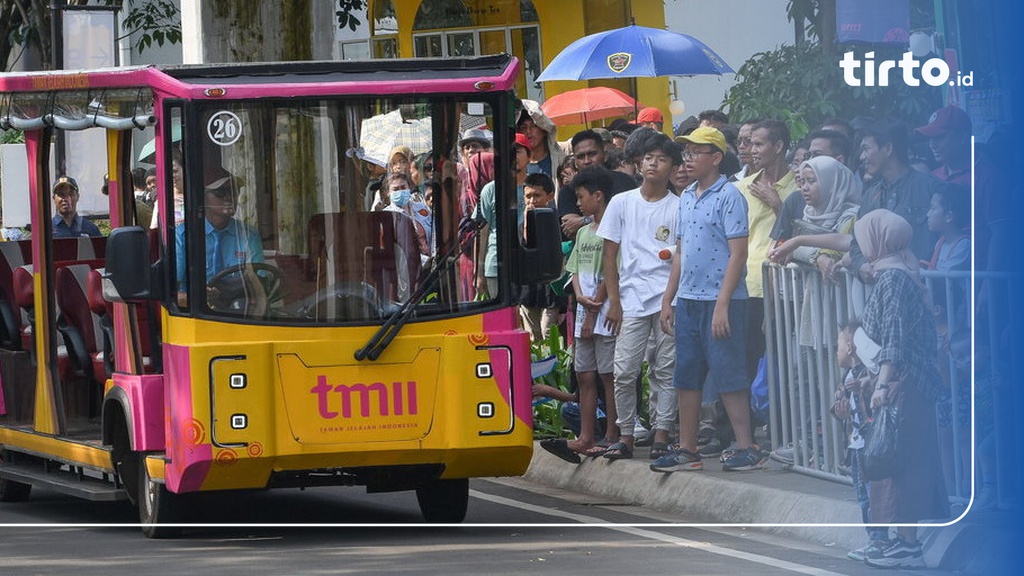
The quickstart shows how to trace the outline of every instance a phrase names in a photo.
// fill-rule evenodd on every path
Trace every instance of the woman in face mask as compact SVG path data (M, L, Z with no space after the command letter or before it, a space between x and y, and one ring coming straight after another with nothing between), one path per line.
M388 197L390 203L383 209L387 211L398 212L412 219L415 224L420 252L425 259L432 254L433 240L433 227L432 214L428 207L421 202L412 199L412 181L407 173L391 173L386 176L382 186Z

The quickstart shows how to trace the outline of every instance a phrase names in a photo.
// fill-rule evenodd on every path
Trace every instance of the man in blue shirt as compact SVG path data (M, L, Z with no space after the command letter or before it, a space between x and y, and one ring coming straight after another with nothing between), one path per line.
M52 237L57 238L63 238L101 236L101 232L92 222L81 217L77 212L77 204L80 198L78 185L74 178L62 174L56 181L52 190L52 200L57 212L52 222Z
M206 176L204 189L205 263L205 278L207 283L220 272L244 263L264 263L262 244L259 234L234 217L237 207L236 178L218 166L209 170ZM185 278L185 225L179 225L175 228L177 276L181 294L186 291Z

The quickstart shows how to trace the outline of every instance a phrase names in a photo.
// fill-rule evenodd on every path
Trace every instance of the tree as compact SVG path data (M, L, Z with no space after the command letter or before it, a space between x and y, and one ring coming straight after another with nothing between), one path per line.
M777 118L786 122L794 138L801 138L813 127L832 117L852 118L862 116L877 118L887 116L897 117L913 124L923 123L931 112L941 105L941 89L910 88L898 81L887 87L851 87L844 82L839 64L839 52L853 51L862 60L865 52L876 52L876 60L898 60L905 48L890 46L845 46L838 50L836 43L836 0L789 0L786 13L794 23L796 34L794 46L783 45L774 50L755 54L741 66L736 75L738 82L727 93L723 106L728 108L730 118L737 122L753 118ZM934 15L928 10L931 0L911 0L911 29L934 26Z

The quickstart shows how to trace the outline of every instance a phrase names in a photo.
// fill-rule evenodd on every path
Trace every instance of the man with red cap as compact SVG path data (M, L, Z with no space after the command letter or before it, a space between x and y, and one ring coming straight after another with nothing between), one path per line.
M917 133L929 139L929 146L935 159L941 165L931 173L943 181L968 187L972 185L971 137L973 128L971 118L960 108L951 105L940 109L932 114L927 124L916 129ZM977 154L973 168L979 220L989 225L1006 216L1006 211L995 197L999 192L997 167L983 154ZM978 262L984 265L989 238L989 226L975 226L975 245L978 251Z
M663 132L663 116L660 110L652 107L648 107L640 110L635 121L637 125L651 128L659 132Z

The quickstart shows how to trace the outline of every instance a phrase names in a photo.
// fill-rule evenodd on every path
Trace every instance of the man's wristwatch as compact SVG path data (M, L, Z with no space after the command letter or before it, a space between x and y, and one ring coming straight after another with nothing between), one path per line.
M594 219L590 216L585 216L582 221L584 225L588 225L592 223Z

